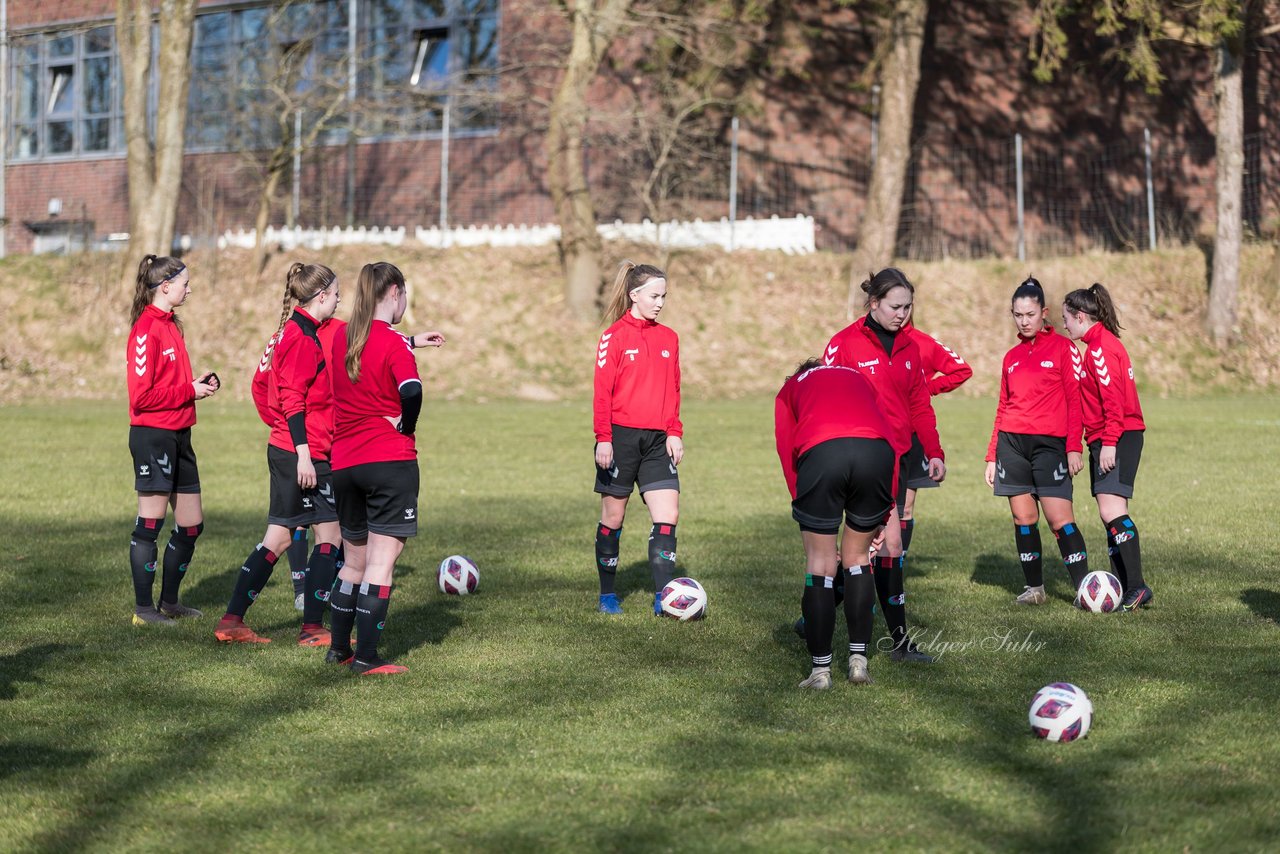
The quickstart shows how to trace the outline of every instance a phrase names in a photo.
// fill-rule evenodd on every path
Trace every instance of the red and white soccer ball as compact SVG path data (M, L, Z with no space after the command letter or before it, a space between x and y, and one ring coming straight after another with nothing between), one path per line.
M1032 700L1029 711L1029 720L1033 734L1048 741L1069 742L1085 737L1090 729L1093 712L1092 703L1081 689L1071 683L1053 683L1040 689Z
M1119 609L1122 601L1123 591L1120 581L1116 576L1108 572L1099 570L1088 573L1082 581L1075 600L1076 605L1084 610L1095 613L1108 613Z
M479 582L479 572L474 562L465 556L453 555L446 558L441 562L438 573L438 582L441 592L452 595L466 595L475 591Z
M705 589L695 580L684 576L671 580L661 591L660 604L664 613L681 621L700 619L705 616L707 604L707 595Z

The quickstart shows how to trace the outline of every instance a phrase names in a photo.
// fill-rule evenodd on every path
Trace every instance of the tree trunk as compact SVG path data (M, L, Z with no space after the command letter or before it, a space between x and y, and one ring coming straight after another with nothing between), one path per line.
M171 252L181 180L184 136L190 73L190 53L197 0L162 0L160 11L158 86L154 142L150 135L147 109L151 66L152 0L117 0L116 27L122 71L130 236L128 259L135 263L144 254L164 255ZM126 264L124 280L131 285L133 281L132 264Z
M1215 68L1214 89L1216 108L1216 178L1217 212L1213 264L1205 323L1207 332L1216 346L1224 347L1234 335L1239 284L1242 232L1243 130L1244 126L1240 39L1236 38L1222 42L1217 48L1218 60Z
M602 283L601 268L602 245L596 227L595 211L586 178L583 144L588 111L586 94L604 53L620 30L632 0L605 0L598 11L591 0L575 0L571 9L573 37L564 75L552 101L545 147L548 160L547 180L556 218L561 228L560 251L565 279L565 297L570 311L575 317L586 320L597 319L599 308L597 302Z
M252 259L252 267L260 276L266 265L268 252L265 240L265 232L269 224L271 204L283 175L285 162L283 157L273 157L268 166L267 176L259 190L259 204L255 222L255 244Z
M882 91L877 157L873 166L867 202L858 235L858 245L853 256L849 301L850 316L859 293L859 285L868 274L889 265L893 257L910 154L914 104L920 76L920 60L929 0L894 0L890 19L886 22L889 45L884 52L880 76Z

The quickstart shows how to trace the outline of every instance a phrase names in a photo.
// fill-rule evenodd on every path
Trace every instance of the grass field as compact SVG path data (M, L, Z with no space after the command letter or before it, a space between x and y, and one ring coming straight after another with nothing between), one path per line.
M1049 606L1021 610L1011 602L1021 587L1006 505L980 483L993 405L985 400L940 400L939 412L952 469L945 487L922 494L908 577L908 610L923 640L956 644L931 668L871 659L875 685L813 694L797 690L809 659L789 626L797 614L804 562L771 442L771 400L688 404L679 566L710 590L710 619L685 626L650 615L643 511L637 503L623 537L619 583L627 613L612 619L595 614L588 404L429 404L420 436L423 529L400 563L383 652L412 668L404 678L358 680L291 643L297 628L287 572L279 571L248 619L278 642L266 647L220 647L211 637L241 561L263 531L265 508L264 432L248 405L210 401L195 432L206 501L206 529L182 595L207 616L164 633L131 629L127 552L134 505L122 403L32 405L0 409L5 487L0 493L0 627L0 850L789 850L919 849L1266 850L1280 838L1280 747L1274 737L1280 668L1276 447L1280 399L1144 400L1150 429L1134 505L1155 606L1131 617L1076 612L1045 531ZM1071 680L1091 694L1097 717L1086 741L1056 746L1029 736L1025 708L1040 685ZM453 551L472 555L483 571L479 596L446 599L435 587L434 566ZM1086 482L1076 507L1097 569L1106 555Z

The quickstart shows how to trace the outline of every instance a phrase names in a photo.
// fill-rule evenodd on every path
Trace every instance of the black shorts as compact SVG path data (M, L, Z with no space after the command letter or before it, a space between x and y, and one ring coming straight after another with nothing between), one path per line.
M325 460L313 460L318 485L312 489L304 491L297 484L297 454L268 444L267 451L270 496L267 521L269 525L276 525L293 528L338 520L330 463Z
M679 479L676 466L666 452L666 431L634 428L612 425L614 460L612 469L596 468L595 492L618 497L630 496L634 484L639 486L640 494L653 490L671 489L679 491Z
M924 451L923 446L918 436L913 433L911 449L906 456L906 489L938 488L941 484L933 479L929 476L929 461Z
M1031 434L1009 433L1002 431L998 434L996 450L996 477L993 494L1006 497L1031 494L1039 498L1056 498L1072 500L1073 494L1072 479L1068 470L1065 437Z
M342 536L345 540L356 541L366 539L369 533L403 538L415 536L417 531L419 471L416 460L361 464L332 472L332 478Z
M865 438L838 438L821 442L801 455L796 466L796 497L792 503L792 514L802 531L833 535L838 532L842 516L851 530L869 533L884 524L893 507L892 482L895 460L892 448L886 440Z
M135 491L142 493L165 493L199 494L201 490L196 456L191 443L191 427L175 430L132 425L129 432L129 447L132 455L135 475Z
M1093 495L1105 494L1116 495L1127 499L1132 497L1144 441L1144 431L1124 431L1118 441L1116 451L1116 466L1103 476L1098 470L1098 457L1101 451L1101 440L1089 443L1091 491Z

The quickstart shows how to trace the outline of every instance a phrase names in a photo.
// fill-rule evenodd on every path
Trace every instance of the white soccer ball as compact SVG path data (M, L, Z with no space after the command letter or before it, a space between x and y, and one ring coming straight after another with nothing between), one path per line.
M660 604L664 613L681 621L699 619L705 616L707 604L707 594L703 587L694 579L682 577L671 580L661 591Z
M1099 570L1088 573L1082 581L1075 599L1076 605L1084 610L1096 613L1109 613L1120 608L1123 595L1123 589L1117 577L1109 572Z
M1071 683L1054 683L1041 688L1032 700L1029 711L1029 720L1033 734L1040 738L1057 742L1069 742L1085 737L1090 729L1093 711L1092 703L1081 689Z
M474 562L465 556L453 555L446 558L441 562L438 572L438 583L441 591L447 594L456 595L466 595L475 591L479 582L479 572Z

